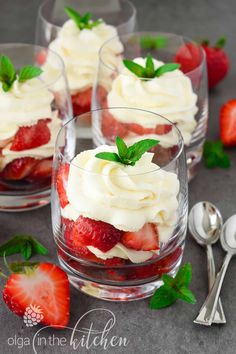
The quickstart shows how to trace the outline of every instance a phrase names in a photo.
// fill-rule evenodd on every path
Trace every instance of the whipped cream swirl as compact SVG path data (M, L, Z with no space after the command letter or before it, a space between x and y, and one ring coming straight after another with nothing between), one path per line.
M179 191L179 182L176 174L162 170L157 165L152 162L153 153L145 153L139 161L133 166L125 166L115 162L102 160L95 157L98 152L105 151L115 152L116 148L104 145L92 150L85 151L76 156L71 163L68 180L67 191L67 196L70 203L63 209L63 216L75 220L81 215L96 220L100 220L111 224L118 229L125 231L137 231L141 229L145 223L154 223L158 225L158 229L160 241L165 242L168 240L172 233L176 220L178 204L177 196Z
M183 136L184 142L188 145L191 139L191 135L196 126L196 122L194 117L198 110L196 103L197 101L197 96L193 91L190 79L178 69L164 74L159 77L147 80L141 79L124 67L113 82L112 88L107 97L108 103L108 107L122 107L137 108L151 111L164 117L176 124ZM150 117L150 113L146 118L144 112L140 112L129 110L125 111L112 112L114 116L119 122L130 123L135 123L147 128L155 128L156 125L161 124L159 116L154 116ZM137 58L133 61L145 67L146 58ZM154 65L156 69L164 64L163 62L153 59ZM169 146L171 146L172 135L170 133L164 138L169 140Z
M103 22L91 29L86 29L80 30L77 26L74 21L70 19L64 23L57 38L49 44L49 48L61 56L64 61L70 91L72 95L78 91L82 91L92 86L95 78L98 62L98 52L104 42L113 37L117 36L117 32L116 28ZM117 59L116 56L123 51L123 46L118 38L108 45L105 54L106 61L113 66ZM49 74L58 69L55 65L53 59L49 54L44 69ZM108 81L104 79L100 84L106 87Z

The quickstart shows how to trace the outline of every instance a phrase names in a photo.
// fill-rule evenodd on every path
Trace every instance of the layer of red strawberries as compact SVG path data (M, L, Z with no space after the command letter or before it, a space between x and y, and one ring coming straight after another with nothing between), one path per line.
M48 118L46 119L41 119L33 125L29 126L23 126L19 128L15 135L12 139L8 139L4 141L0 141L0 154L4 159L3 149L7 147L12 151L18 152L25 150L34 149L41 146L46 144L50 141L51 135L48 125L52 120ZM26 179L30 181L35 180L47 178L51 176L52 164L52 157L48 158L40 159L36 159L32 157L19 157L8 163L0 174L0 177L5 180L16 181Z

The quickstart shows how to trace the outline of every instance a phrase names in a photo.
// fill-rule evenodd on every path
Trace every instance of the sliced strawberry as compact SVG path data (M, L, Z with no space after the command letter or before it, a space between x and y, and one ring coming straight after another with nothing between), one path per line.
M29 176L30 179L36 179L47 178L51 176L52 172L52 159L42 159L44 160L40 160L34 168L32 172Z
M135 232L125 232L122 237L121 241L126 247L131 248L137 250L141 250L146 251L155 250L159 249L159 240L157 228L154 224L148 223L146 223L139 231Z
M10 150L14 151L18 151L30 149L44 145L48 143L50 139L51 133L50 135L50 130L47 125L51 120L52 119L41 119L35 124L31 126L20 127L16 134L12 143Z
M129 130L139 135L154 134L163 135L167 134L172 130L172 126L170 125L164 124L160 124L158 125L154 128L146 128L138 124L137 124L131 123L133 124L128 124L128 126Z
M41 323L48 326L57 327L64 327L68 324L69 318L69 305L70 301L69 292L69 286L68 277L66 273L56 265L48 263L40 263L36 268L32 269L33 268L26 267L25 273L16 274L16 273L10 275L3 290L3 298L6 304L12 312L21 317L23 317L26 308L31 305L39 306L42 311L43 317Z
M41 67L44 63L45 64L47 56L47 52L43 50L37 54L36 57L36 61Z
M88 246L93 246L97 248L103 252L107 252L117 244L120 240L122 236L123 232L117 229L110 224L106 223L102 221L96 221L92 219L85 217L81 216L75 221L75 226L73 232L73 243L75 244L80 243L84 244Z
M35 159L30 157L22 157L24 158L19 158L12 161L11 163L7 164L2 173L2 177L7 180L21 180L29 176L38 162L39 161Z
M225 103L221 109L220 116L220 136L222 141L225 146L236 146L236 98Z
M57 173L56 182L56 186L60 201L61 207L63 208L69 203L68 200L66 192L67 185L69 172L69 168L70 168L69 164L61 164L59 168Z
M101 129L104 136L105 137L111 141L114 141L117 135L118 137L124 138L128 133L129 132L126 124L121 123L115 119L111 113L107 110L104 110L102 116Z
M71 96L73 108L73 111L74 115L79 115L87 112L91 110L91 104L92 88L88 88L87 90L80 92L77 93Z
M183 45L182 45L177 52L174 58L175 62L180 64L181 65L180 69L185 73L187 73L195 69L200 65L201 61L201 52L200 47L196 44L192 43L188 43Z

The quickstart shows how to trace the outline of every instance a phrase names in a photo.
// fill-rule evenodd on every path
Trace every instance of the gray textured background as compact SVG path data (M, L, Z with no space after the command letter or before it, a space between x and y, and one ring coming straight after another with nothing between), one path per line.
M232 261L227 274L222 292L222 298L227 319L227 325L208 328L195 325L192 321L207 293L207 282L206 261L204 251L188 237L184 261L191 261L193 266L193 278L192 289L196 295L198 301L197 305L193 306L180 302L168 309L157 312L148 309L148 300L123 304L102 302L86 296L72 289L71 296L71 318L70 325L73 327L79 317L87 311L98 307L102 307L113 311L117 322L112 334L119 336L126 336L130 342L126 348L106 349L107 353L133 353L190 354L217 353L232 354L236 352L236 338L235 334L236 312L236 277L236 261ZM146 30L157 30L180 33L193 38L208 37L214 41L223 34L228 38L227 50L230 56L232 66L229 77L210 94L210 119L208 137L213 138L218 138L218 125L219 109L223 102L236 96L235 87L236 61L236 41L235 37L236 23L236 0L177 0L132 0L138 11L138 19L139 29ZM225 219L236 212L236 190L235 186L236 174L236 158L235 149L229 152L233 160L233 167L226 171L218 169L210 171L201 166L198 176L190 185L190 206L200 200L210 200L220 208ZM33 42L37 10L41 0L0 0L0 42ZM50 260L56 260L51 228L50 211L49 206L39 210L20 214L0 214L0 243L15 233L24 232L34 234L50 248ZM26 354L34 353L32 347L25 345L22 350L15 345L8 345L7 340L12 337L22 337L31 341L36 330L25 328L21 320L9 312L1 300L0 309L0 354L17 353L21 351ZM73 350L68 346L49 346L42 348L37 353L73 353L77 352L86 353L86 349ZM44 332L44 336L54 335L69 338L71 332L67 331L58 332L50 329ZM221 264L224 254L219 245L214 247L217 265ZM103 349L93 349L89 353L102 353ZM92 320L97 320L97 316L93 315Z

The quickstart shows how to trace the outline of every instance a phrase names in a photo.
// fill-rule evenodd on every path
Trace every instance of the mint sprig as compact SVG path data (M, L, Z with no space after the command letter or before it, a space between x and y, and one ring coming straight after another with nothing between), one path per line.
M4 92L8 92L11 88L14 82L18 79L19 82L22 83L38 76L42 73L42 71L39 67L31 66L26 66L20 69L18 73L17 72L14 67L14 66L9 57L2 55L0 58L0 81L2 84L2 88Z
M96 154L95 157L105 160L121 163L121 164L134 166L137 161L141 158L143 154L155 146L159 143L159 141L154 139L145 139L135 143L132 145L128 147L125 143L120 137L116 137L116 144L118 152L118 155L117 153L109 152L101 152Z
M211 169L217 167L219 167L225 169L229 168L231 165L231 163L229 155L224 152L224 149L223 144L220 140L218 141L211 141L207 140L204 145L203 152L204 163L206 167Z
M141 78L148 79L158 77L168 72L174 71L180 67L180 65L175 63L167 63L163 65L156 69L154 65L153 58L151 55L148 55L146 59L145 66L146 67L144 67L139 64L138 64L131 60L125 59L124 58L123 63L126 68L137 76Z
M140 45L142 49L151 50L159 49L164 48L167 44L167 39L166 37L158 36L144 36L140 38Z
M23 258L26 260L30 259L34 254L47 255L48 251L44 246L33 237L28 235L17 235L2 245L0 247L0 256L4 257L7 256L15 254L22 254Z
M97 26L103 22L101 19L93 21L91 18L92 18L92 14L89 12L85 13L83 16L78 12L72 8L70 7L64 7L64 10L68 16L69 17L72 19L80 30L87 29L91 29Z
M163 275L161 279L163 280L164 284L160 288L156 290L150 301L149 306L152 309L161 309L169 306L176 302L179 299L192 304L196 304L196 300L194 295L188 287L189 287L192 277L192 268L190 262L181 267L174 278L166 274Z

